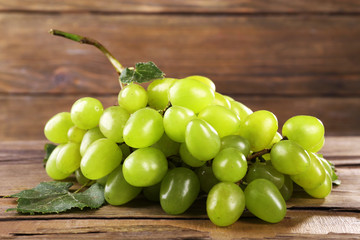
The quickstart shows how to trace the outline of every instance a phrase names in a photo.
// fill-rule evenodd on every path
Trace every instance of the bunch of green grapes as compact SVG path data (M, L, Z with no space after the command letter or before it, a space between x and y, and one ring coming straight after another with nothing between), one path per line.
M146 90L142 85L132 82L123 87L118 96L118 105L105 108L99 100L89 97L81 98L74 103L69 111L56 114L45 124L44 133L48 140L58 145L51 154L46 164L46 173L55 180L62 180L74 173L79 183L88 185L97 182L104 185L104 195L107 202L112 205L123 205L141 194L149 200L159 202L163 210L169 214L183 214L201 194L207 194L206 207L208 216L213 223L219 226L229 226L239 219L245 208L257 217L267 222L274 223L281 221L286 215L286 201L292 197L294 183L298 185L311 196L324 199L331 191L334 172L330 163L317 153L324 146L324 126L320 120L311 116L295 116L286 121L280 135L276 116L269 111L263 110L253 112L250 108L228 96L216 92L215 85L210 79L202 76L190 76L182 79L166 78L151 81Z

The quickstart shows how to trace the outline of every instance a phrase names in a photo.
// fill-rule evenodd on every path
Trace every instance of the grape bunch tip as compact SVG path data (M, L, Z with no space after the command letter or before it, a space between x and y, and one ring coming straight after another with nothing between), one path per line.
M105 108L99 100L91 97L80 98L72 106L69 111L56 114L45 124L44 133L47 139L57 145L48 157L45 168L47 174L54 180L64 180L74 173L80 185L90 185L97 182L104 186L104 195L107 203L113 205L122 205L142 194L146 199L160 203L162 209L169 214L183 214L200 195L206 194L206 210L209 218L216 226L229 226L238 220L246 209L255 216L267 222L274 223L280 222L286 216L286 202L292 197L294 184L301 187L306 193L315 198L324 198L332 191L332 182L337 178L332 165L319 153L325 142L325 131L323 123L317 117L300 115L287 119L280 132L277 118L272 112L265 110L253 111L242 103L218 92L213 81L206 77L194 75L180 79L172 78L164 78L164 74L152 63L141 63L132 68L125 68L97 41L76 35L52 29L51 34L59 35L79 42L93 45L105 53L119 74L121 86L118 96L118 105ZM151 81L146 90L140 83Z

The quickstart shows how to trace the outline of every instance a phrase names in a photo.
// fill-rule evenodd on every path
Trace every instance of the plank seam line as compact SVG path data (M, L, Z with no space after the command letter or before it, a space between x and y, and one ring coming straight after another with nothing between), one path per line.
M175 15L192 16L190 15L199 16L236 16L259 17L266 17L287 16L291 17L304 16L325 16L323 17L332 16L336 17L349 16L360 17L360 11L295 11L291 12L269 11L245 12L237 11L214 11L210 10L205 12L206 11L139 11L126 11L86 10L43 10L9 9L1 9L0 13L11 14L41 14L45 15L50 14L82 14L105 15Z

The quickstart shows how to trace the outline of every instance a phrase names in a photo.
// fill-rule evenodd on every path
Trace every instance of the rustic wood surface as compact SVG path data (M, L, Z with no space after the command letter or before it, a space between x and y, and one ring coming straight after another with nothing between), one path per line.
M220 239L249 238L253 239L270 238L289 239L295 237L312 238L317 239L321 238L326 239L347 238L356 239L360 238L360 151L358 147L360 143L360 137L328 137L324 148L322 152L326 158L331 159L337 166L337 172L342 183L339 187L334 187L331 195L324 199L317 199L311 198L301 191L295 192L294 196L287 204L288 210L285 219L277 224L269 224L255 218L249 212L245 212L240 220L230 227L222 228L216 227L207 219L204 199L200 199L184 214L176 216L167 215L161 209L159 205L148 201L141 197L121 207L107 205L97 210L75 211L60 214L38 215L24 215L13 212L5 212L6 209L14 207L16 203L14 199L6 198L0 198L0 238L9 239L43 239L52 238L57 239L74 238L79 239L88 238L111 239L115 238L144 239L166 239L170 238L185 239L205 239L216 238ZM50 180L42 167L43 147L44 141L7 141L0 143L0 179L2 183L0 187L0 196L6 196L25 189L32 188L40 182ZM352 158L352 162L345 161ZM74 180L73 176L68 180Z

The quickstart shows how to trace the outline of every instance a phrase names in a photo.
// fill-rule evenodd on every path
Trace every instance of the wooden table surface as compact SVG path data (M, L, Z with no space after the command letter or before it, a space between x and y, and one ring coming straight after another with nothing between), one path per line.
M270 224L257 219L247 212L232 226L221 228L212 224L206 215L204 199L197 200L193 206L182 215L174 216L165 214L159 205L148 201L140 197L132 202L118 207L107 205L97 210L77 211L71 211L67 213L43 215L22 215L15 212L5 212L6 209L15 207L16 199L0 198L0 238L11 239L43 239L48 238L63 239L67 238L82 239L112 239L116 238L135 239L207 239L211 238L218 239L249 238L253 239L270 238L286 239L296 237L306 237L315 239L360 238L360 137L328 137L323 152L324 156L336 164L338 175L342 182L340 186L334 188L330 196L324 199L315 199L300 191L296 192L293 197L287 204L288 210L284 220L276 224ZM4 196L36 186L40 181L50 181L42 166L43 148L44 141L9 141L0 143L0 182L0 196Z

